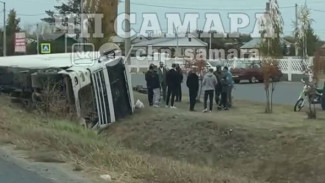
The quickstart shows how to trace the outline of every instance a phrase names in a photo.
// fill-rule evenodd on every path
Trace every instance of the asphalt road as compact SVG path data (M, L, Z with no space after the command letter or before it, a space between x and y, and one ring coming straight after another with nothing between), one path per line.
M299 82L277 82L275 85L275 89L274 93L273 102L276 104L281 104L294 105L298 99L299 95L303 88L303 84ZM235 99L244 100L248 100L256 102L265 102L265 98L264 84L262 83L251 84L247 82L243 82L239 84L235 84L234 88L233 95ZM141 85L144 86L146 85L145 81L144 76L143 74L133 74L132 76L132 80L133 86ZM182 90L185 95L188 94L188 90L185 84L186 82L186 77L184 77L184 81L182 85Z
M1 158L0 159L0 183L52 183L52 182L43 178L36 174L23 169L12 163L8 162L5 160Z

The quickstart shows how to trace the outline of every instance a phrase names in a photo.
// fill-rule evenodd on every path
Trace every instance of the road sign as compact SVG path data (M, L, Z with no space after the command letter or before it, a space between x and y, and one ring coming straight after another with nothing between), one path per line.
M41 53L44 54L50 54L51 52L51 44L49 43L42 43L41 46Z
M15 52L20 53L26 53L26 37L25 32L17 32L19 33L15 33Z

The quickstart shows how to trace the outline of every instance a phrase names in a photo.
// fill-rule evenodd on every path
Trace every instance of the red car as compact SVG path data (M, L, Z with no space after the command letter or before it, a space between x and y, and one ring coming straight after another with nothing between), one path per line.
M239 82L243 80L247 80L251 83L262 82L264 81L264 79L262 71L261 64L257 63L237 63L234 69L231 70L233 77L234 82L238 84ZM283 74L282 73L278 68L277 71L273 76L270 77L275 81L280 81L281 78Z

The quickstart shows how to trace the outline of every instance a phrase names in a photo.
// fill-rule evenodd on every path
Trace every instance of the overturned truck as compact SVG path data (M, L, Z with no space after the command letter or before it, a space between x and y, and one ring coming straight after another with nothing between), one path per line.
M71 61L70 54L63 54L23 56L4 57L0 58L0 92L9 94L12 99L23 103L27 106L34 106L41 104L42 108L47 109L56 103L62 112L77 114L78 117L87 121L87 125L92 128L103 128L115 121L130 115L134 112L134 101L131 81L131 77L124 63L124 58L116 55L110 51L101 55L96 53L99 56L92 60L88 59L79 60L77 64Z

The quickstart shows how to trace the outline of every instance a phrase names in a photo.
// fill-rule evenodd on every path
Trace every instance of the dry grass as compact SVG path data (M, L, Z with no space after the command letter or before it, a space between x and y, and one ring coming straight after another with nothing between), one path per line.
M229 171L220 170L206 166L199 166L154 155L148 153L131 150L124 147L116 141L108 140L103 136L99 136L95 131L86 130L72 122L54 119L48 120L35 114L27 113L20 109L16 109L7 101L2 98L0 109L4 115L3 120L8 122L1 121L1 138L10 135L18 149L27 150L31 152L31 158L37 161L50 162L60 162L69 161L79 166L74 169L84 169L88 172L96 173L94 175L103 174L110 174L113 178L114 182L132 183L141 182L159 182L163 183L168 182L222 182L236 182L240 183L245 182L250 182L248 179L231 175Z
M278 183L293 182L306 182L321 183L325 178L323 171L325 167L322 163L325 158L324 114L319 113L319 120L305 120L305 113L293 113L291 107L283 106L275 106L275 114L264 114L264 105L244 101L236 102L235 108L230 111L213 112L209 114L187 112L187 103L178 104L179 109L175 110L166 109L146 108L129 118L114 124L100 135L93 131L83 129L75 123L61 119L45 119L35 114L25 112L12 106L8 101L0 99L0 139L16 144L17 148L28 150L33 154L32 159L39 161L67 161L76 165L76 169L99 174L110 174L113 178L113 182L129 183L158 182L164 183L168 182L219 183L272 182ZM138 98L145 101L146 96L136 94ZM201 109L202 104L198 104L196 109Z

